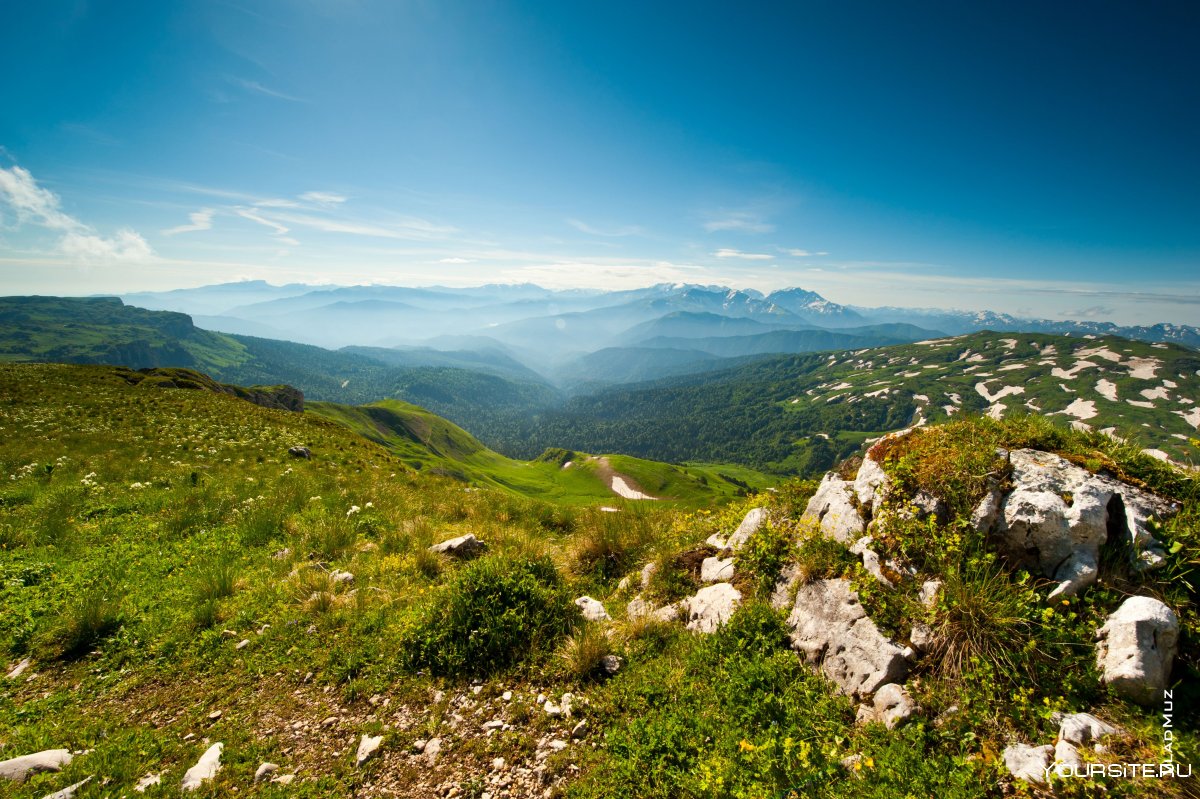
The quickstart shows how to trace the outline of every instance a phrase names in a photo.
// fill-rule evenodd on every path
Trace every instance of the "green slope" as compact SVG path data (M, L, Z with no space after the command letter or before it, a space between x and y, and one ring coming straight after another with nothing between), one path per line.
M306 406L309 413L340 423L367 439L382 444L412 468L465 481L477 486L502 489L526 496L567 504L622 503L605 481L605 465L633 482L644 492L662 501L689 506L708 504L745 494L747 490L764 488L774 483L773 479L745 467L705 465L673 465L624 456L593 457L586 454L552 449L533 461L514 460L489 449L463 429L423 408L394 399L357 406L312 401Z
M522 431L531 451L552 442L583 449L620 451L660 460L709 460L744 463L779 473L818 473L857 450L866 438L919 423L932 423L957 414L1043 414L1060 426L1080 425L1128 438L1183 462L1195 455L1189 442L1200 422L1200 355L1178 345L1137 342L1113 337L1086 338L1038 334L1000 334L986 332L953 338L853 351L767 359L724 372L690 376L572 399L559 411L545 413Z

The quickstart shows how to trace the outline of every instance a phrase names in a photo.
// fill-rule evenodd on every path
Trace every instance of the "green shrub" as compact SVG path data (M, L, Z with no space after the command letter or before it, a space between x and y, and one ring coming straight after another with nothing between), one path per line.
M548 558L520 559L493 554L466 565L443 590L435 592L402 637L401 656L403 664L410 669L427 669L436 675L488 674L551 650L571 628L578 614L552 562Z
M738 569L748 571L753 581L754 590L760 594L769 594L773 589L792 552L792 539L787 529L769 523L761 526L743 545L738 552Z
M85 654L95 645L118 629L123 622L122 597L119 586L108 580L98 580L68 601L63 611L60 625L53 635L59 647L61 656L65 658L74 658Z
M561 661L567 673L572 677L582 680L595 676L598 672L603 658L611 653L612 649L609 638L604 628L597 624L585 622L577 628L564 642L560 652Z

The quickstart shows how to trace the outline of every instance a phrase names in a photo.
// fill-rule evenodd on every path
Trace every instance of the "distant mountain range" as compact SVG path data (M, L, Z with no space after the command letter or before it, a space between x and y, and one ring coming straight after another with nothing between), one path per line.
M1058 421L1126 435L1132 429L1145 446L1178 460L1195 457L1189 439L1200 425L1196 328L1173 325L1134 328L1018 319L1000 315L888 310L874 317L796 288L767 295L718 287L665 285L627 292L553 292L534 286L481 287L467 290L378 287L324 288L236 284L140 297L146 305L198 306L239 324L303 330L314 339L325 324L342 342L370 328L375 340L394 339L403 332L414 342L384 346L356 343L333 349L284 339L207 330L180 310L150 310L110 298L0 297L0 361L48 361L196 369L228 384L297 386L309 400L358 405L396 398L450 419L505 456L531 458L550 446L595 452L622 452L666 461L738 462L781 473L811 473L854 451L869 436L960 412L1042 413ZM1069 328L1060 332L982 332L949 335L906 321L907 317L953 329L977 324ZM1109 329L1142 339L1109 336Z

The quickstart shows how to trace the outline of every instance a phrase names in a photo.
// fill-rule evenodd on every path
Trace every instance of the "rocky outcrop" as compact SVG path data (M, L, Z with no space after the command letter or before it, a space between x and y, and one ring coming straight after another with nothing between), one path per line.
M1086 745L1098 741L1102 738L1120 732L1117 728L1088 713L1077 713L1063 716L1060 722L1058 737L1060 741L1065 741L1078 746Z
M855 504L854 485L849 481L841 480L836 473L831 472L824 477L816 492L807 505L801 521L806 524L818 527L822 535L848 545L861 538L865 530L865 524Z
M287 453L292 457L307 459L311 459L311 452L309 448L305 446L296 445L289 448Z
M859 507L868 518L879 510L890 486L890 479L877 462L868 455L860 466L853 484L855 495L858 500Z
M1151 597L1138 596L1127 598L1098 631L1097 664L1102 673L1101 679L1127 698L1143 705L1161 700L1163 690L1167 687L1178 642L1179 624L1177 616L1167 605Z
M718 583L701 589L693 596L686 599L681 603L686 616L686 625L689 630L702 633L712 633L731 618L741 601L741 593L728 583Z
M1111 478L1093 474L1059 456L1035 450L1023 449L1010 452L1012 490L1001 498L995 490L985 497L972 516L980 532L994 533L1009 561L1036 570L1060 582L1049 598L1072 595L1097 580L1100 548L1107 542L1132 548L1142 568L1159 564L1164 554L1150 532L1148 521L1152 518L1165 518L1175 512L1175 506L1144 491Z
M429 547L430 552L443 554L460 559L470 559L484 552L487 548L486 544L478 539L474 534L467 534L450 539Z
M907 673L906 651L882 634L863 609L856 594L846 579L831 579L812 582L800 588L787 621L793 646L804 658L806 662L818 669L837 685L841 693L861 697L871 695L887 683L901 682Z

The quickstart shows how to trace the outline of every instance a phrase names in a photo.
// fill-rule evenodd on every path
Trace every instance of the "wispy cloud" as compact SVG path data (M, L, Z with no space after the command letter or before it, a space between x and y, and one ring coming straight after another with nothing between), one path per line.
M40 186L29 171L15 165L7 169L0 168L0 201L14 213L17 227L28 224L61 234L57 244L58 250L72 259L85 263L148 262L156 259L154 251L140 234L128 228L118 230L114 237L108 238L97 234L94 229L61 210L61 199L53 192Z
M783 248L782 251L786 254L793 257L814 257L827 256L828 252L821 251L815 252L804 249L794 248Z
M299 199L321 205L337 205L346 202L347 197L343 195L331 192L317 191L310 191L299 195Z
M463 264L472 263L471 259L459 257L446 257L438 260L438 263L449 264Z
M605 237L622 237L636 235L641 235L645 232L640 226L628 226L606 229L598 228L576 218L566 218L566 223L572 227L586 234L591 235Z
M162 231L163 235L171 236L183 233L203 231L208 230L212 228L212 221L215 211L210 208L205 208L196 212L189 214L190 223L170 228Z
M289 232L289 228L250 209L243 208L235 209L235 211L238 215L248 220L272 229L276 235L283 235Z
M760 215L751 212L738 211L724 213L709 219L704 225L707 232L733 231L758 234L771 232L775 230L775 226L765 221Z
M305 227L324 232L383 238L409 240L425 240L441 238L458 230L454 227L437 224L421 218L404 216L395 218L388 223L368 222L316 216L310 214L276 213L271 217L280 222Z
M286 93L266 86L256 81L246 79L234 76L227 76L227 80L231 83L238 86L247 91L278 99L294 102L308 102L306 99L294 96Z
M773 260L774 256L763 253L751 253L729 248L722 248L712 253L717 258L746 260L757 261Z

